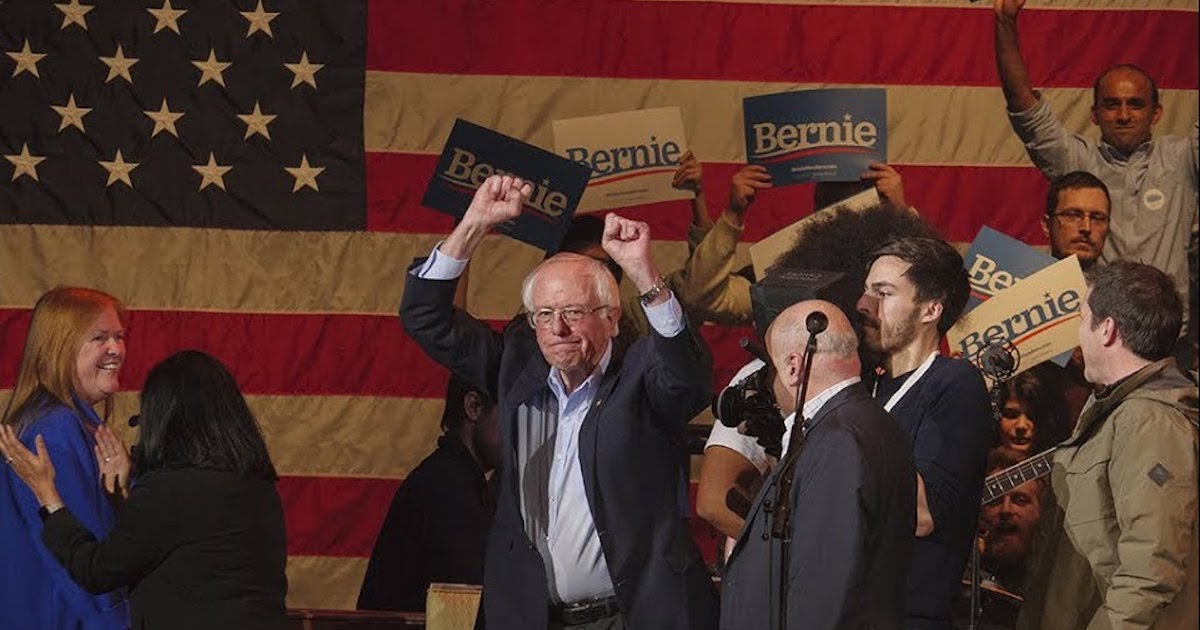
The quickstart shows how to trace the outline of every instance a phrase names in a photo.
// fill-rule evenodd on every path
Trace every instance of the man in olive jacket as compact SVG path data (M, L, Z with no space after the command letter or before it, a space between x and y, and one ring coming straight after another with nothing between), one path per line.
M1071 626L1089 629L1196 628L1198 617L1197 530L1197 385L1178 371L1171 356L1182 323L1182 302L1169 276L1152 267L1132 262L1119 262L1095 268L1088 275L1088 292L1081 306L1080 342L1088 381L1100 387L1086 404L1073 435L1056 450L1052 481L1057 501L1065 513L1064 528L1073 550L1088 559L1099 595L1090 603L1076 602L1081 610L1069 611L1077 621ZM1041 619L1041 628L1057 627L1071 602L1056 601L1057 610ZM1052 571L1048 590L1053 591L1066 576Z

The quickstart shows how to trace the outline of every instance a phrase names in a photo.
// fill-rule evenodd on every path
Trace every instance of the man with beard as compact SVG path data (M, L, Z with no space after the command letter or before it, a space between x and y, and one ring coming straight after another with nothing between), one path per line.
M983 506L980 522L983 541L980 563L983 570L994 578L995 582L1006 591L1020 594L1026 571L1026 563L1033 543L1034 535L1042 513L1043 499L1046 495L1044 479L1034 479L1018 486L999 498ZM991 475L1018 464L1023 458L1020 454L999 446L989 454L987 474Z
M1110 221L1110 197L1106 185L1095 176L1085 171L1074 171L1053 180L1047 194L1043 224L1044 232L1049 239L1051 254L1059 260L1075 254L1085 272L1098 262L1107 240Z
M792 429L799 432L781 463L767 479L752 508L732 554L722 589L721 628L729 630L760 630L767 627L814 630L865 629L888 630L898 628L902 607L904 578L913 541L915 488L911 446L906 436L861 383L857 336L845 314L830 302L811 300L792 305L777 316L764 336L771 364L765 375L771 386L775 420L790 427L783 444L789 444ZM816 313L825 314L828 327L816 338L813 354L805 354L811 337L807 323ZM800 404L800 389L807 379L806 399ZM776 527L789 541L771 533ZM788 566L780 565L786 548ZM784 502L791 510L785 518Z
M970 290L961 257L945 240L925 238L905 238L891 242L875 252L857 308L863 319L864 343L883 358L873 388L874 394L912 439L917 477L917 537L907 578L904 627L909 630L949 630L954 599L976 531L984 468L992 434L992 420L987 390L981 375L968 361L940 356L939 341L960 315Z

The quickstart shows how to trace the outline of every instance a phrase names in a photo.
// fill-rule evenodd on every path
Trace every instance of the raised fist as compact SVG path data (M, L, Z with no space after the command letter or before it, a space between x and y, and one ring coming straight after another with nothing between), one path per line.
M509 175L494 175L487 178L477 190L464 216L464 220L476 220L490 228L516 218L521 214L523 204L532 193L532 185L520 178Z

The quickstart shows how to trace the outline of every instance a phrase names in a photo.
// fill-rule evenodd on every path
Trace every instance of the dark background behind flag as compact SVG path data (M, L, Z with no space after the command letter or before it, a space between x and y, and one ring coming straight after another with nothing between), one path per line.
M550 120L661 106L681 106L691 148L704 163L704 188L715 213L724 206L730 178L745 158L740 106L742 97L808 87L867 86L888 88L889 160L903 174L908 199L953 242L967 243L984 223L1037 246L1046 244L1038 221L1046 187L1009 128L993 65L991 4L936 0L860 3L808 1L550 0L262 0L273 35L247 32L258 1L176 2L179 29L154 32L162 0L88 0L85 31L48 0L0 1L0 52L44 52L36 77L0 53L0 154L41 156L35 180L0 158L0 390L13 387L30 307L41 292L60 283L95 286L120 296L131 309L129 355L115 419L129 416L147 368L179 348L205 348L231 366L262 423L278 468L288 518L290 606L352 608L373 541L395 486L435 444L446 375L406 338L395 316L407 264L449 231L451 219L419 204L453 121L460 117L551 149ZM1158 81L1166 114L1155 133L1186 134L1196 118L1200 67L1196 0L1073 0L1031 3L1020 19L1032 80L1073 130L1094 134L1088 120L1092 81L1103 68L1121 60L1143 65ZM541 252L501 237L490 237L471 265L466 305L476 315L503 323L519 308L519 282ZM655 256L667 270L683 261L689 212L684 201L621 210L653 225ZM751 243L811 211L811 186L765 192L750 211L743 241ZM706 326L703 334L715 350L720 384L743 362L736 341L747 331ZM139 62L130 69L133 82L105 79L117 45ZM197 84L210 50L228 67L224 85ZM116 149L138 168L110 187L101 160L113 161ZM243 137L255 100L270 115L269 134ZM178 118L176 138L142 112L159 110L165 97ZM56 111L73 93L86 131L61 125ZM305 52L315 65L315 90L285 67ZM191 167L207 163L210 151L226 172L221 190ZM302 155L316 169L315 184L293 192Z

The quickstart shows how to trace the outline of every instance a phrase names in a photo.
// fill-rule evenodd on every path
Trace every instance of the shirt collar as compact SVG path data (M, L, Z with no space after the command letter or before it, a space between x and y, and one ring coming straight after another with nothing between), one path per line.
M805 418L811 421L819 410L831 399L846 388L861 381L860 376L853 376L829 387L806 401L803 407L803 413Z
M1111 162L1124 163L1131 161L1140 156L1148 153L1152 149L1153 139L1151 138L1137 147L1134 151L1127 155L1102 140L1099 143L1099 148L1105 158Z

